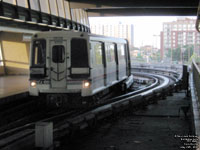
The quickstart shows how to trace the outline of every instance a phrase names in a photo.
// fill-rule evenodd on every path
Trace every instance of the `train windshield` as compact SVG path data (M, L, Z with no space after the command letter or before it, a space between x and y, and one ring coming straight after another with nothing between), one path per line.
M42 39L38 40L36 40L33 42L32 57L32 66L34 66L43 67L45 64L46 48L46 41Z
M79 68L83 67L87 67L89 66L88 61L88 56L87 45L87 41L84 39L75 38L71 40L71 67L77 68L81 67Z

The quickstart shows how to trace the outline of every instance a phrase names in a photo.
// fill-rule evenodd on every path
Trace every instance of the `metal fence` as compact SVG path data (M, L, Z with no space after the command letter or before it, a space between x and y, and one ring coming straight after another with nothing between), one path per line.
M193 76L194 84L196 92L196 97L197 95L199 102L200 100L200 69L196 62L193 60L192 65Z

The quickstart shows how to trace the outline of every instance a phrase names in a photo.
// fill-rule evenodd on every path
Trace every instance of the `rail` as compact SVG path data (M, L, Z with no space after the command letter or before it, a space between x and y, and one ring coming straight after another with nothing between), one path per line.
M153 87L150 85L152 88L137 94L126 96L121 99L118 100L91 110L75 115L71 115L66 117L66 115L61 114L62 119L61 117L60 119L60 115L55 117L52 122L54 122L55 127L54 130L54 139L58 140L60 138L67 135L69 136L74 134L78 131L82 130L86 128L93 127L99 122L100 122L105 118L113 115L117 116L119 112L120 112L127 109L135 109L137 105L138 107L141 106L146 105L158 100L159 97L161 97L165 96L166 91L168 91L172 86L175 87L177 82L179 82L178 80L174 80L174 82L170 84L169 79L166 77L162 75L155 74L151 74L153 78L157 78L155 81L159 80L159 84L154 83L158 86ZM0 143L0 148L6 148L13 144L15 145L17 143L26 139L24 137L27 139L34 138L34 128L31 127L35 125L32 123L27 126L26 125L16 129L5 132L0 134L0 140L4 141ZM31 142L30 142L29 146L34 146L34 141L33 141ZM151 75L147 73L145 74L149 76ZM170 74L168 71L168 76L170 76ZM54 120L59 120L58 122ZM48 120L49 121L53 119Z
M193 60L192 65L193 76L194 84L195 90L194 88L195 92L195 93L197 97L199 102L200 102L200 69L196 62Z

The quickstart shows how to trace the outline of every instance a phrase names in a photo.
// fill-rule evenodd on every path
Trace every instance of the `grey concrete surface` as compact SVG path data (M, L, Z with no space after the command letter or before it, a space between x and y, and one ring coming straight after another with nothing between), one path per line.
M187 112L186 117L182 110L187 110L190 103L190 99L185 98L185 94L183 90L182 92L176 93L172 96L167 97L167 99L158 101L158 104L149 105L146 109L138 111L128 114L124 115L115 121L109 121L98 128L87 136L78 137L62 147L61 149L80 150L177 150L181 149L186 148L185 141L180 137L191 135L190 124L190 111Z
M30 77L26 76L19 76L15 75L17 76L1 76L0 79L0 98L3 98L14 95L27 92L28 90L29 81L28 78Z

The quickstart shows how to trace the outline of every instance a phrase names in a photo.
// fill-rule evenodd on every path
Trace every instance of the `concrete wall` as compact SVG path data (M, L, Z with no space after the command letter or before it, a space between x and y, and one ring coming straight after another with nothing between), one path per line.
M28 74L29 64L29 56L30 42L27 42L23 41L23 33L17 33L5 32L1 32L0 34L0 38L2 53L3 58L5 67L5 74L8 75L15 75L24 74ZM0 71L1 73L1 69Z
M4 67L2 66L0 66L0 75L4 75L5 74L4 69Z

